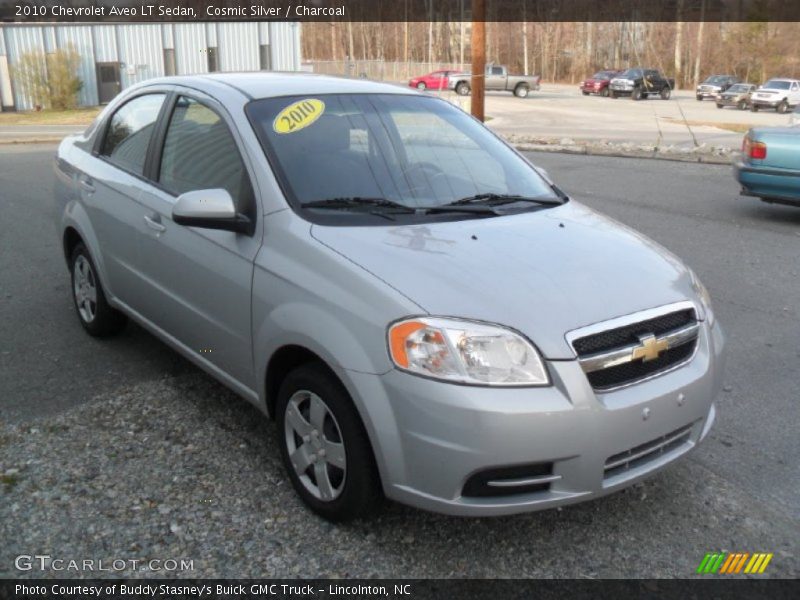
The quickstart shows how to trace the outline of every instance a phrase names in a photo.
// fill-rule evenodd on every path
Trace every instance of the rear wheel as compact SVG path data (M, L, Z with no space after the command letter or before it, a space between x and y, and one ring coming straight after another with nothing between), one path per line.
M723 104L721 104L717 103L716 105L718 109L722 109L723 108Z
M319 363L310 363L297 368L288 374L280 388L276 406L281 454L293 486L302 499L314 512L331 521L345 521L371 513L381 498L379 478L370 443L362 422L346 390L331 372Z
M697 95L696 98L697 101L703 101L703 96L699 95Z
M669 87L665 87L661 90L660 95L662 99L667 100L670 98L671 94L671 90Z
M419 82L416 86L417 89L421 91L424 91L426 88L427 87L425 83L423 82Z
M72 298L82 326L91 335L97 337L106 337L118 333L126 324L126 317L107 303L106 297L95 266L87 249L83 243L78 243L71 254L70 261L70 269L72 284Z
M789 110L789 106L787 100L785 99L777 106L776 111L781 114L785 114Z
M612 91L609 92L610 97L613 99L617 99L618 97L618 96L617 92L612 90Z
M588 96L589 94L589 92L587 91L582 91L582 93L584 96Z
M754 103L751 107L751 111L754 112L758 112L759 110L759 106L755 104Z
M464 96L469 95L470 91L470 85L465 82L459 82L456 86L455 90L458 95Z
M521 83L515 87L514 92L514 96L521 98L527 97L529 92L529 87L527 84Z

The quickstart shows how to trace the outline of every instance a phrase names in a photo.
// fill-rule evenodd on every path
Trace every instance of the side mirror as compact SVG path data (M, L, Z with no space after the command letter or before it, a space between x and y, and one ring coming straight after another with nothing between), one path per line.
M232 197L226 190L217 188L187 192L179 196L172 210L172 218L175 223L182 225L201 228L225 230L252 235L254 231L254 224L251 219L237 211Z

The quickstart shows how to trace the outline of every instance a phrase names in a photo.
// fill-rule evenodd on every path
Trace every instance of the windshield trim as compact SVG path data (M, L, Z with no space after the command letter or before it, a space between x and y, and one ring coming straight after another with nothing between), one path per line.
M351 226L391 226L465 220L486 217L486 214L469 211L434 211L426 213L418 212L403 214L391 214L397 220L389 221L377 214L363 211L342 211L337 214L332 211L317 210L313 207L307 207L298 199L278 158L274 147L263 129L257 124L253 110L260 101L278 98L298 98L297 93L251 99L244 107L244 112L264 154L286 202L295 214L304 220L317 225ZM569 197L546 177L520 152L491 129L486 128L487 132L501 142L545 183L552 190L554 197L561 200L563 204L569 201ZM322 94L318 96L377 96L418 97L427 102L441 102L449 108L453 108L451 104L444 99L433 96L425 96L401 91L397 93L387 92L334 92ZM541 209L541 205L531 205L528 209L505 213L499 213L493 217L511 216L535 211ZM485 126L472 115L466 114L471 118Z

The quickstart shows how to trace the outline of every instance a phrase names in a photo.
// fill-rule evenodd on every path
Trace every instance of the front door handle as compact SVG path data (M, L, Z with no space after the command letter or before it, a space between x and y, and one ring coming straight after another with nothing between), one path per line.
M151 229L159 233L163 233L167 229L164 225L160 223L160 216L153 216L145 215L144 220L147 226Z
M92 180L85 176L81 176L78 180L79 186L85 191L90 194L95 192L95 188L92 184Z

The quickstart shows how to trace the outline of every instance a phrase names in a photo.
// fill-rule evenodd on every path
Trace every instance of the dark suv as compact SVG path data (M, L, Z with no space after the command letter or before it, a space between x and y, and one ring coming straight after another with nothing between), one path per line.
M708 97L716 99L717 95L725 91L735 84L741 82L741 79L732 75L712 75L702 82L696 89L696 100L701 101Z

